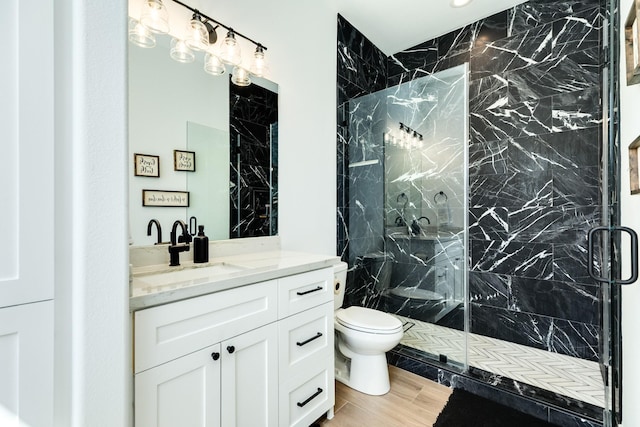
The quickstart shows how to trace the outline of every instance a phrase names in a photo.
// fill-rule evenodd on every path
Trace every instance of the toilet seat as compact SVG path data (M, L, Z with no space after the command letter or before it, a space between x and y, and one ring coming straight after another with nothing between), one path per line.
M396 318L386 313L371 309L362 307L353 306L348 308L336 311L336 318L337 322L346 328L362 332L374 334L395 334L402 331L402 323Z

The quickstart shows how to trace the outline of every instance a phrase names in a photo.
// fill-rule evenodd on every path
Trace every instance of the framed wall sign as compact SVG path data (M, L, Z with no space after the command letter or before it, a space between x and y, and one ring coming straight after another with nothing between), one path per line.
M189 192L187 191L150 190L144 189L142 192L142 206L167 207L189 207Z
M159 177L160 175L159 156L144 154L134 153L134 162L135 176L155 177Z
M195 172L196 168L195 163L195 152L189 151L174 150L174 171L184 171Z
M639 10L640 0L634 0L624 28L625 34L625 48L627 85L631 85L640 83L640 29L638 23L638 18L640 14Z

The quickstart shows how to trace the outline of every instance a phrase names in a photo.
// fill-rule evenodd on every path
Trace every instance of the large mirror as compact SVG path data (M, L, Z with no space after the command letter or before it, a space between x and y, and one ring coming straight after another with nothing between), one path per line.
M129 74L130 234L134 245L153 245L158 239L154 226L151 236L146 235L149 221L156 218L162 227L162 242L168 241L172 224L178 219L192 225L190 232L195 234L194 224L204 225L207 236L212 240L277 235L277 85L269 80L253 78L250 87L239 87L230 83L228 73L215 77L203 72L203 55L196 55L196 62L185 64L172 60L169 55L170 36L158 36L156 48L148 49L128 44ZM181 152L193 157L194 163L176 167L175 163ZM140 171L136 168L136 154L139 161L152 163L148 170ZM151 201L143 202L143 190L156 190ZM165 204L165 206L149 206L153 204ZM169 201L175 195L176 202Z

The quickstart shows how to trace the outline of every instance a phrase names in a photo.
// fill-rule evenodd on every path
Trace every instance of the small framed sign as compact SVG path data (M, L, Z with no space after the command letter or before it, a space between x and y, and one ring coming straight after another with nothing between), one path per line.
M640 83L640 28L638 24L638 18L640 18L640 0L634 0L626 21L624 26L625 42L626 69L627 85L631 85Z
M187 191L150 190L144 189L142 192L142 206L167 207L189 207L189 192Z
M189 151L174 150L174 171L184 171L195 172L196 168L195 163L195 152Z
M159 156L143 154L135 153L134 156L135 176L156 177L160 177Z

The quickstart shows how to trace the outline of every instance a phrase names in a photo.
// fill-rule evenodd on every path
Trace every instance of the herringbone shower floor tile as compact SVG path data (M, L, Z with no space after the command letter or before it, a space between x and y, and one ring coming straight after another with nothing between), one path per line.
M479 335L469 334L467 344L463 332L400 316L396 316L405 324L405 334L400 344L436 355L446 355L450 362L464 363L465 345L468 346L468 365L508 378L598 406L604 407L604 389L598 363L529 347Z

